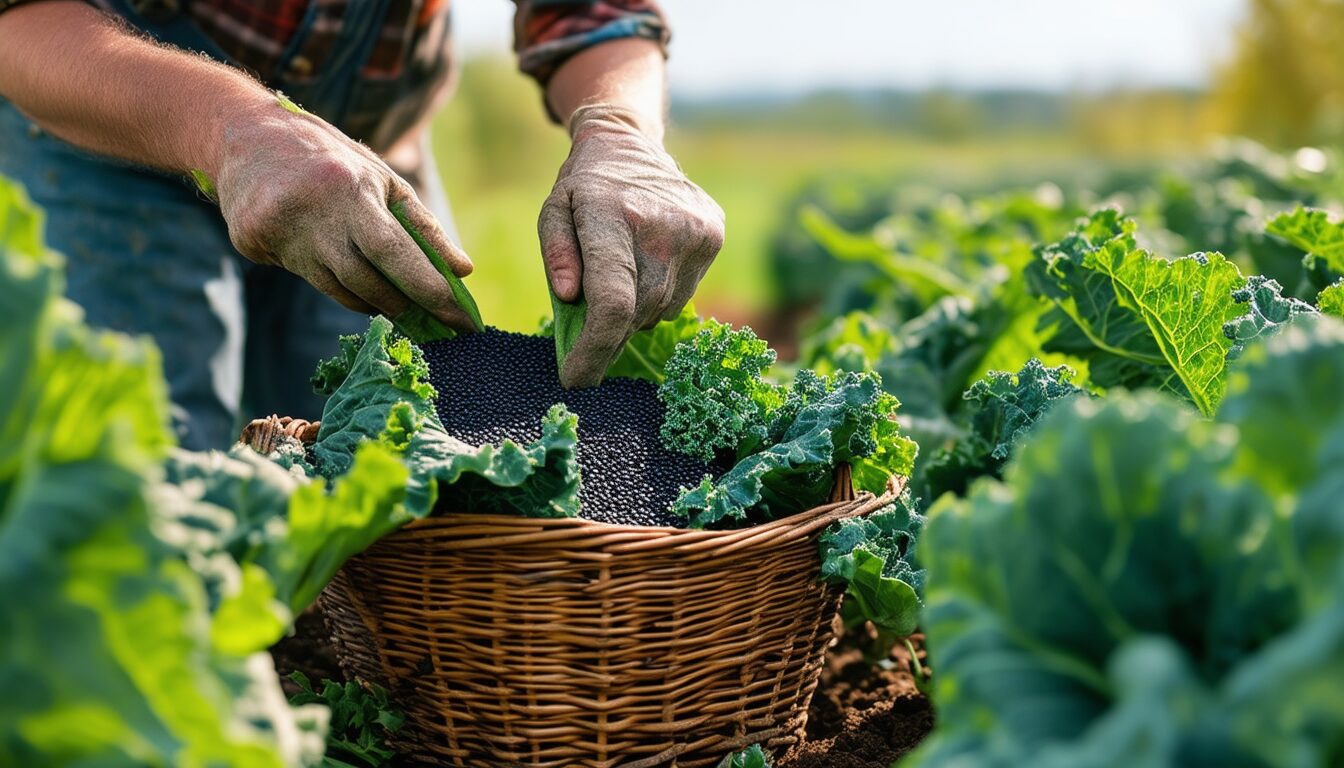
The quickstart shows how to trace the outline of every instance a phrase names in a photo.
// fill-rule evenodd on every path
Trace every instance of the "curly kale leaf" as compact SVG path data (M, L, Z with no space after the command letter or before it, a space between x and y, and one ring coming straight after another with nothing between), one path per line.
M310 379L310 383L315 394L329 396L336 391L348 375L363 342L363 336L356 334L340 335L338 340L339 350L335 356L320 361L314 373Z
M818 424L812 429L797 435L787 442L774 445L739 462L717 480L706 476L699 486L684 490L670 508L671 513L687 517L690 527L702 528L725 521L746 522L751 518L772 519L800 512L824 501L833 484L834 451L829 430Z
M1238 268L1219 253L1199 253L1170 261L1138 248L1134 238L1134 223L1114 210L1104 209L1094 213L1069 237L1042 250L1040 259L1028 271L1034 290L1056 306L1042 321L1055 327L1046 349L1075 354L1089 361L1090 380L1101 386L1154 387L1165 389L1191 400L1205 415L1211 415L1222 397L1227 354L1232 345L1222 328L1240 313L1231 295L1245 283Z
M1269 222L1266 228L1267 233L1281 238L1305 253L1304 263L1309 267L1319 260L1334 274L1344 274L1344 222L1332 221L1327 211L1299 207L1292 211L1281 214Z
M995 460L1008 460L1013 449L1036 422L1059 400L1085 394L1084 390L1070 383L1074 373L1068 366L1047 367L1033 357L1015 374L992 372L974 384L963 396L976 407L971 419L971 426L975 434L983 439Z
M1316 308L1298 299L1282 296L1282 286L1275 280L1259 275L1248 277L1246 284L1232 293L1234 302L1246 305L1245 313L1223 325L1223 333L1234 342L1227 355L1229 360L1235 360L1242 354L1248 344L1258 338L1269 336L1279 331L1283 325L1299 315L1316 313Z
M895 434L894 409L897 400L883 391L878 375L843 372L827 379L808 373L799 376L766 433L770 440L769 447L745 458L716 481L707 477L698 487L684 491L672 507L673 512L687 517L693 527L704 527L726 521L746 521L751 515L765 520L787 516L824 502L831 488L834 466L844 462L864 464L865 478L880 477L883 488L890 474L909 475L916 449L910 440Z
M1337 385L1344 373L1344 325L1328 317L1301 317L1272 337L1252 344L1231 369L1226 397L1211 423L1158 392L1114 393L1102 400L1069 402L1047 416L1013 458L1002 482L983 481L965 499L943 498L931 512L918 551L929 572L923 621L930 653L940 661L933 692L940 705L940 726L910 761L917 766L964 766L1278 765L1290 754L1303 765L1336 765L1344 755L1344 716L1335 682L1344 671L1344 529L1338 516L1344 443L1344 404Z
M394 405L408 403L419 419L427 419L435 415L433 404L434 390L427 380L428 368L421 351L408 340L397 333L389 320L379 316L373 318L360 346L346 369L345 375L325 405L317 440L312 449L314 465L319 473L327 477L339 476L348 469L359 443L380 438L387 426Z
M574 517L578 512L579 471L577 459L577 417L558 403L543 417L541 438L522 446L510 440L473 447L448 435L436 416L425 419L409 440L403 457L412 473L407 488L407 509L418 517L436 511L512 514L534 517ZM388 426L405 422L394 410Z
M1331 285L1322 290L1317 297L1317 305L1321 313L1339 318L1344 319L1344 278L1341 278Z
M435 391L427 381L429 369L419 348L397 333L386 318L375 317L342 383L326 403L318 438L312 449L315 467L323 476L338 477L349 469L355 452L364 442L378 442L399 454L410 475L406 483L406 510L415 517L425 517L437 509L516 514L528 516L573 516L578 511L577 419L560 405L543 418L541 439L522 446L510 441L476 447L451 437L441 423L434 406Z
M820 538L818 543L822 578L828 582L845 586L847 598L853 602L860 616L873 624L884 637L883 648L890 648L889 640L910 635L916 629L922 608L921 594L925 572L918 567L914 554L914 545L924 523L907 493L897 502L865 517L841 521L830 527Z
M764 381L762 375L775 362L775 352L749 328L734 329L726 324L710 321L690 339L677 344L665 367L665 379L659 390L659 396L667 408L661 436L667 448L710 461L721 455L743 456L768 441L769 433L769 415L784 400L781 388Z
M942 450L934 456L924 473L926 489L932 499L947 492L963 493L973 479L984 476L1001 476L1003 466L1036 422L1060 401L1087 393L1071 383L1074 372L1066 366L1048 367L1033 357L1016 374L994 371L977 381L963 394L970 412L968 435L951 448Z
M908 476L913 469L917 447L913 441L902 435L895 415L901 403L895 396L882 391L881 376L874 372L860 374L843 372L827 378L805 368L799 371L782 405L773 412L769 432L771 442L781 442L808 405L822 401L839 387L847 387L864 378L875 382L879 393L864 407L856 407L831 440L836 447L834 463L851 463L852 479L856 489L881 494L893 475Z
M856 490L869 492L878 495L884 492L893 476L908 477L912 474L919 448L916 442L902 433L895 413L901 404L894 396L884 392L878 396L871 410L874 415L870 429L860 430L871 437L872 451L865 454L856 454L850 459L852 484Z

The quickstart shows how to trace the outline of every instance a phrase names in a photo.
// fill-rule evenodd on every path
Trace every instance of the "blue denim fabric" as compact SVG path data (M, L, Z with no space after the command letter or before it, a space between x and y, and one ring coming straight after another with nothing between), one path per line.
M23 184L32 198L45 209L47 242L67 257L67 295L83 307L92 326L151 335L162 351L181 444L191 449L224 448L236 439L241 419L274 413L317 419L322 401L311 393L307 382L318 359L336 353L338 334L361 333L367 326L367 317L348 311L285 270L252 264L235 253L218 208L202 199L186 180L99 158L39 130L10 103L0 98L0 173Z

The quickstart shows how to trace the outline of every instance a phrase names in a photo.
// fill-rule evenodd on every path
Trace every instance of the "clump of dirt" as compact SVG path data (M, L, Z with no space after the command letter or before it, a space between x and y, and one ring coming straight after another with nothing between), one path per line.
M281 640L270 649L276 669L281 676L283 688L287 696L298 692L298 687L287 678L292 671L302 671L319 691L322 680L344 681L344 677L332 642L321 613L316 605L312 605L297 617L293 633Z
M805 741L778 760L778 768L886 768L917 745L933 727L934 713L928 699L919 692L909 668L909 653L900 645L892 652L890 665L885 668L871 667L864 659L861 651L848 639L842 639L829 656L810 708ZM922 635L911 639L923 662Z

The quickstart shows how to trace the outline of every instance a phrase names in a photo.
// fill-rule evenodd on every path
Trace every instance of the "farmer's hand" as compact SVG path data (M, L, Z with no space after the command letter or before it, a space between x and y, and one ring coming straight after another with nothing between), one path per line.
M470 320L453 305L451 288L389 211L389 204L404 203L408 219L440 253L459 277L471 271L470 261L444 235L439 225L381 159L316 117L288 108L272 93L238 69L146 39L99 10L80 2L22 3L0 15L0 93L44 129L73 144L95 152L175 173L191 173L215 189L235 247L254 261L284 266L352 309L398 316L414 302L453 327L470 327Z
M472 265L465 253L451 242L407 182L398 177L380 157L317 117L278 106L241 118L225 135L217 176L213 181L232 242L239 252L254 262L284 267L352 310L396 317L415 303L451 327L469 331L473 326L468 316L455 305L450 287L388 208L403 203L407 218L441 254L452 271L460 277L471 273Z
M611 104L594 104L578 108L569 120L573 147L540 214L539 229L542 252L551 287L560 300L573 303L582 297L587 303L586 319L577 341L564 362L559 375L566 388L597 384L633 333L675 316L690 298L724 241L724 211L701 189L687 178L659 143L639 129L638 115Z

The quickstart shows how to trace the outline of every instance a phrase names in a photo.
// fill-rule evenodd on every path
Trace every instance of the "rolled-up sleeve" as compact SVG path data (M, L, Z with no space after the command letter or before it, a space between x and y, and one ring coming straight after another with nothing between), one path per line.
M644 38L657 42L665 53L670 34L663 12L654 0L516 0L515 31L515 45L520 69L545 87L554 71L571 56L598 43L624 38Z

